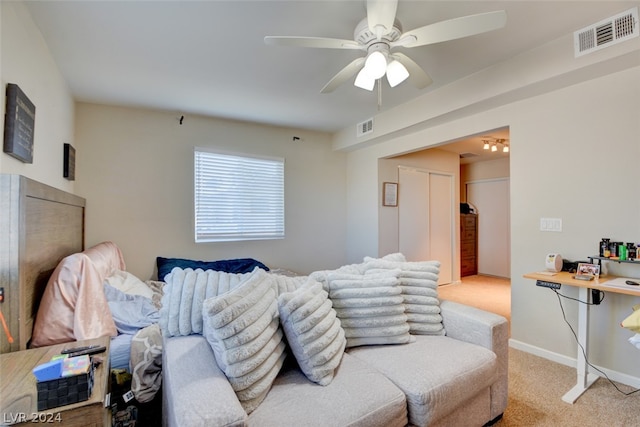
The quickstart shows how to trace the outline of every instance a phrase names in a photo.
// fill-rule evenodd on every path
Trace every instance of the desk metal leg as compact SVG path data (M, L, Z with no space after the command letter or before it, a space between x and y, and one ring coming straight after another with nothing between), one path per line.
M563 396L562 400L568 403L573 403L600 377L588 372L588 366L584 355L581 348L578 346L577 357L577 384ZM577 332L579 344L584 348L584 352L588 354L589 311L589 305L580 303L578 315L578 330ZM581 301L590 302L590 290L585 287L579 287L579 298Z

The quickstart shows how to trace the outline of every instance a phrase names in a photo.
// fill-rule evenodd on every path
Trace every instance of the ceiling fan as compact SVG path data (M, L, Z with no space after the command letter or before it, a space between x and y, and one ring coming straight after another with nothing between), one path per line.
M498 11L460 17L435 23L404 32L400 23L396 18L398 0L367 0L367 16L355 27L354 40L317 37L277 36L268 36L264 39L266 44L272 45L340 49L350 49L366 51L366 56L355 59L341 70L322 88L321 93L329 93L356 74L355 86L371 91L375 87L375 82L386 74L390 86L394 87L407 79L418 89L423 89L432 83L431 77L414 61L403 53L391 50L397 47L409 48L442 42L474 35L504 27L506 23L506 11Z

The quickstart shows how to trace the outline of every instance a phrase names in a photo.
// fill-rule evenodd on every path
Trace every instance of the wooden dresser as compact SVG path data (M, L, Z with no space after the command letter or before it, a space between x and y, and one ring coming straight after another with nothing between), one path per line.
M477 214L461 214L460 220L461 260L461 277L477 274Z

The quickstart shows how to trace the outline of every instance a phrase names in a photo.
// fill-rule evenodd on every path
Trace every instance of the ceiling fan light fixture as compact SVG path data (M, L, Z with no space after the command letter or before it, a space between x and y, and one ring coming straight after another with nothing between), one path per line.
M366 70L365 66L357 75L354 84L355 86L365 90L372 91L375 85L375 79L370 76Z
M394 87L401 83L409 77L409 73L405 66L398 61L394 60L388 64L386 72L388 82L391 87Z
M410 48L454 40L499 29L506 25L506 14L504 10L460 17L429 24L405 32L396 16L398 0L366 0L366 15L355 27L353 40L319 37L275 36L264 37L265 44L287 46L295 46L313 48L350 49L366 51L368 55L357 58L339 71L322 89L320 93L328 93L352 78L357 72L365 70L369 77L359 76L356 86L367 89L372 85L371 80L381 79L386 72L390 86L395 87L410 76L409 82L420 90L433 83L431 77L413 60L401 52L390 53L395 47ZM402 72L388 70L387 61L393 63L393 59L398 60L404 69ZM380 108L381 98L379 94L377 104ZM393 65L392 69L401 67ZM408 71L409 76L404 75Z
M367 57L364 68L363 68L370 77L375 80L380 78L385 75L387 68L387 60L385 56L382 52L378 51L374 51Z

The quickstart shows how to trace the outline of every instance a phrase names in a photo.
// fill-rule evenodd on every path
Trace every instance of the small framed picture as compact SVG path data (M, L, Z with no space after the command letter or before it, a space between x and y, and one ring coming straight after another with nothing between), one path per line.
M596 278L598 278L600 274L600 265L593 264L587 263L578 263L578 265L576 273L580 275L584 275L593 276Z
M63 147L63 177L71 181L75 180L75 160L76 152L73 146L67 143L64 143Z
M34 138L35 120L35 106L21 89L15 84L8 83L6 91L6 106L3 150L4 152L21 161L29 164L33 163Z
M383 182L383 206L398 206L398 184L391 182Z

